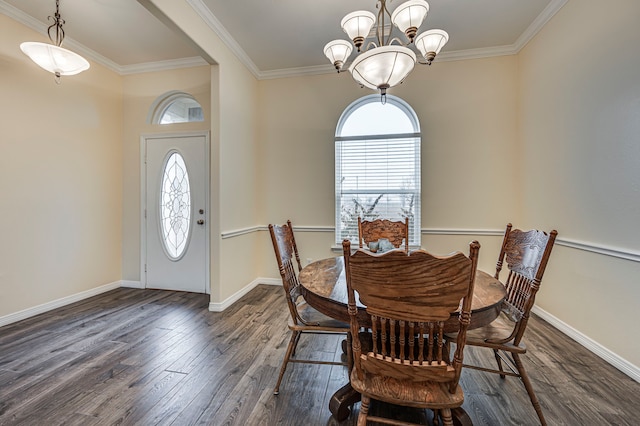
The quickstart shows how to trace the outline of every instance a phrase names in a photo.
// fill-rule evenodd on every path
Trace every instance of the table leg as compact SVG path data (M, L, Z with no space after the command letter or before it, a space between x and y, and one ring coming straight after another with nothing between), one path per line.
M350 413L350 407L357 402L359 402L361 397L360 393L354 390L349 382L333 394L329 403L329 409L336 420L341 421L347 419Z

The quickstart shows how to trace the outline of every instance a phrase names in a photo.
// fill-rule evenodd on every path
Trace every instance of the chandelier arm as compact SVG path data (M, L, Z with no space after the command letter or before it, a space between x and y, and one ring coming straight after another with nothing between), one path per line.
M395 37L389 41L387 45L391 45L395 42L397 42L397 44L404 47L405 47L412 43L410 42L404 43L400 38L396 37Z
M389 44L389 39L391 36L393 24L390 24L388 34L385 34L385 14L391 21L391 14L388 9L386 3L387 0L378 0L376 6L379 10L378 11L376 29L376 35L378 40L378 44L381 46Z
M377 48L378 47L374 41L371 41L367 44L366 49L363 50L366 51L367 51L373 48Z

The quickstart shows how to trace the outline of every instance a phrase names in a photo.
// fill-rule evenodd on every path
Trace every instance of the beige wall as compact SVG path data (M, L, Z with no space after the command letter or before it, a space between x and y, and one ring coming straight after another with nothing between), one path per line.
M522 194L524 225L558 229L560 238L624 252L640 253L640 142L640 58L637 54L640 38L637 20L640 15L640 2L633 0L608 2L606 6L594 0L569 1L520 54L520 137L524 152ZM628 327L636 323L640 297L640 263L609 256L558 246L554 250L537 303L540 307L635 365L640 367L640 345L636 339L625 339Z
M211 128L210 81L211 70L209 66L136 74L123 77L124 102L123 107L123 150L124 169L123 176L124 205L122 235L123 241L123 252L122 263L124 280L140 281L140 207L141 203L140 182L141 167L140 158L140 135L194 131L207 131ZM151 124L147 122L150 109L158 97L170 91L181 91L191 94L202 106L205 117L204 122L181 123L165 125Z
M334 218L333 136L340 113L354 100L372 92L359 88L347 73L257 81L185 2L150 0L173 19L217 64L205 67L121 77L93 63L90 71L66 79L58 86L18 50L19 41L44 38L0 14L0 77L3 156L1 166L3 220L0 225L5 243L0 250L0 316L122 280L139 280L139 135L157 131L145 123L149 107L158 94L177 89L192 93L210 112L205 123L172 126L171 130L211 128L211 301L224 302L258 277L278 277L267 231L232 233L290 219L296 225L317 231L296 233L304 260L336 255L332 250ZM640 119L640 59L635 53L640 37L635 20L640 14L640 2L617 0L608 9L593 0L569 1L543 30L516 56L434 63L432 67L418 67L405 83L389 92L406 100L419 116L423 137L422 164L423 191L422 210L423 246L437 253L465 250L470 239L481 241L480 268L492 270L501 237L479 234L437 235L440 230L502 230L508 220L523 228L559 229L560 234L537 302L541 309L635 365L640 365L640 344L622 338L638 307L640 263L598 253L598 248L638 254L640 203ZM583 243L595 251L575 249L571 242Z
M420 122L422 133L422 229L479 229L502 230L507 222L520 216L518 189L520 182L512 158L517 154L517 59L514 55L487 59L435 63L430 67L418 67L401 86L391 89L388 93L401 97L413 107ZM259 153L264 211L261 223L282 223L290 218L294 226L331 228L335 225L334 176L334 138L337 122L342 112L352 101L374 92L359 87L348 73L260 81ZM333 230L323 232L305 232L301 246L302 257L316 259L333 255ZM424 234L422 244L426 248L445 253L455 250L468 251L468 242L476 236L466 236L460 244L446 244L454 239ZM262 274L269 277L278 277L268 233L263 233L266 261ZM481 250L481 263L490 269L495 263L496 251ZM494 238L485 237L486 244L495 245Z
M227 48L212 30L186 2L176 2L172 0L150 0L158 9L167 15L205 52L216 62L211 71L211 157L211 262L211 302L217 303L225 300L252 282L258 275L259 259L256 259L255 241L259 234L254 232L231 238L223 238L223 233L255 227L258 223L258 215L262 207L257 196L259 177L257 173L256 141L257 81L252 75Z
M572 1L516 56L436 63L429 69L417 69L404 84L389 91L407 101L417 112L423 132L422 170L423 186L423 247L441 253L464 249L471 238L481 241L480 268L492 270L502 237L487 235L433 235L443 229L502 230L508 221L521 228L558 229L560 234L536 305L596 346L600 345L634 365L640 365L640 347L637 341L622 339L629 324L634 324L640 298L640 263L608 255L616 252L638 254L640 206L640 119L640 56L632 54L640 43L640 32L634 22L640 14L640 2L620 1L605 9L596 1ZM320 227L321 232L297 232L302 259L332 256L334 215L333 138L339 115L350 102L366 94L345 74L260 81L259 127L264 223L281 223L290 218L299 227ZM278 277L267 232L263 233L264 277ZM587 244L591 251L579 250L574 242Z
M60 85L56 85L53 75L41 69L20 51L19 44L24 41L44 41L44 37L0 13L0 119L2 156L0 160L1 206L0 234L3 242L0 246L0 317L116 282L121 279L122 179L122 86L121 77L92 62L89 70L75 76L63 77Z

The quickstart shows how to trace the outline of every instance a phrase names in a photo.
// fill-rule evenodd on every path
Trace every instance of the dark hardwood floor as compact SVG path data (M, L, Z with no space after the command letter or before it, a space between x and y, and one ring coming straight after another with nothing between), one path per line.
M343 366L290 364L278 397L272 391L289 337L286 325L287 310L281 287L260 285L223 313L208 312L209 295L151 290L119 289L16 323L0 328L0 424L5 425L296 425L355 426L355 415L340 423L331 418L328 406L329 397L348 380ZM640 385L535 316L531 321L526 340L530 351L524 358L549 425L640 425ZM501 379L497 376L464 369L462 383L466 397L464 407L476 425L536 425L537 419L523 386L514 378ZM341 357L340 336L302 337L298 355L337 360ZM391 412L406 419L428 419L430 414L378 404L374 409ZM465 361L492 364L492 354L470 350L465 351Z

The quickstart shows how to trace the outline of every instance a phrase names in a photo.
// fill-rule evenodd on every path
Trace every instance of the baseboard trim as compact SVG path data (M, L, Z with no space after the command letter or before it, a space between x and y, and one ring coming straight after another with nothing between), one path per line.
M118 288L122 286L122 281L117 281L78 293L29 308L7 315L0 317L0 327L26 319L49 311L58 308L89 298L114 289Z
M257 279L260 281L260 284L270 285L281 286L282 284L282 279L280 278L266 278L262 277Z
M142 282L138 281L122 280L121 283L121 287L139 289L145 289L145 287Z
M535 305L531 311L560 331L622 372L636 381L640 383L640 368L600 344L551 314Z
M266 278L259 278L261 277L255 279L249 284L221 302L210 302L209 307L209 311L214 312L222 312L236 302L250 291L260 284L275 285L282 285L282 281L280 279Z
M640 383L640 368L600 344L541 308L535 305L532 311L538 316L566 335L574 340L634 380ZM58 308L89 298L120 287L143 289L142 283L138 281L121 280L110 283L33 307L0 317L0 327L14 323L49 311ZM222 312L258 285L263 284L280 286L283 282L278 278L259 277L237 292L222 302L209 304L209 312Z

